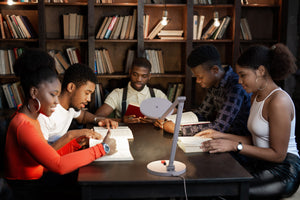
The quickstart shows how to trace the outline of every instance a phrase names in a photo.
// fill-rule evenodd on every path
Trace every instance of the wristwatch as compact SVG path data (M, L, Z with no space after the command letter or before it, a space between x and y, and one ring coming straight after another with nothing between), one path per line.
M103 142L102 141L103 148L106 154L108 154L110 152L110 148L109 145Z
M243 148L243 146L241 142L239 142L239 144L237 146L237 151L235 152L239 153Z

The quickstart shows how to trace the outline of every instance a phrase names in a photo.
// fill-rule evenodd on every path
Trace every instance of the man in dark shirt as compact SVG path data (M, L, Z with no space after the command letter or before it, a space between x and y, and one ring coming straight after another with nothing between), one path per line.
M193 135L201 131L209 128L224 132L228 132L240 135L245 135L249 134L247 127L247 122L250 106L250 97L238 82L239 77L232 69L230 66L222 67L218 50L212 45L202 45L192 51L187 60L188 65L196 78L196 82L204 88L207 88L207 94L203 102L197 110L193 111L197 116L199 121L210 121L210 124L191 125L182 127L182 131L183 135ZM172 121L163 122L159 121L154 124L173 134L175 125Z

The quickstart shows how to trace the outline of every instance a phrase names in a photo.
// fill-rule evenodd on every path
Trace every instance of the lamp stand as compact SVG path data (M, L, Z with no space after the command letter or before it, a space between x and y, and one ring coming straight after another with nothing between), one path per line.
M183 110L184 102L187 98L183 96L179 96L175 101L170 107L160 118L160 119L164 119L177 104L178 106L176 118L174 133L170 158L169 160L161 160L150 162L147 166L148 172L154 175L163 176L177 176L182 174L186 172L186 165L183 163L178 161L174 161L175 156L176 152L178 137L182 114Z

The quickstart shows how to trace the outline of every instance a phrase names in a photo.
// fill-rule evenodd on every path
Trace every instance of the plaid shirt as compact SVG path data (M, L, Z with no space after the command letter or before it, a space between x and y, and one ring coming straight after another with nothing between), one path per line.
M207 94L204 100L200 106L197 110L193 111L198 117L198 121L211 121L210 124L187 126L182 128L182 135L193 135L199 132L208 128L218 130L218 131L231 133L239 135L249 135L247 127L247 121L249 113L250 105L250 97L238 82L238 75L234 72L230 66L224 68L226 72L218 87L213 87L208 89Z

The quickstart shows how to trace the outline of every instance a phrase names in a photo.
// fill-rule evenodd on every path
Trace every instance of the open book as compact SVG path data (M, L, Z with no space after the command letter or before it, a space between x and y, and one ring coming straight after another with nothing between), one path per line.
M210 138L202 137L194 136L196 137L190 136L184 136L182 137L178 137L178 141L177 143L180 148L186 153L203 152L203 151L200 147L204 141L207 141L212 139Z
M180 125L183 126L193 125L204 124L208 124L211 122L207 121L200 121L199 123L198 118L193 112L189 111L190 112L186 112L182 113L182 116ZM176 121L176 116L178 115L174 114L172 115L171 115L165 118L168 120L171 120L174 124Z
M120 126L116 129L110 129L111 133L111 137L115 139L116 141L116 146L117 152L111 155L106 155L95 160L96 161L125 161L134 160L134 159L130 151L129 141L127 140L131 140L133 139L133 135L131 130L126 126ZM104 137L105 137L107 133L107 129L102 127L94 127L94 131L99 133ZM103 140L90 139L89 143L91 147L102 142Z
M143 117L145 116L141 113L140 108L140 106L136 104L132 103L129 103L127 109L125 113L125 116L134 115L137 117Z

